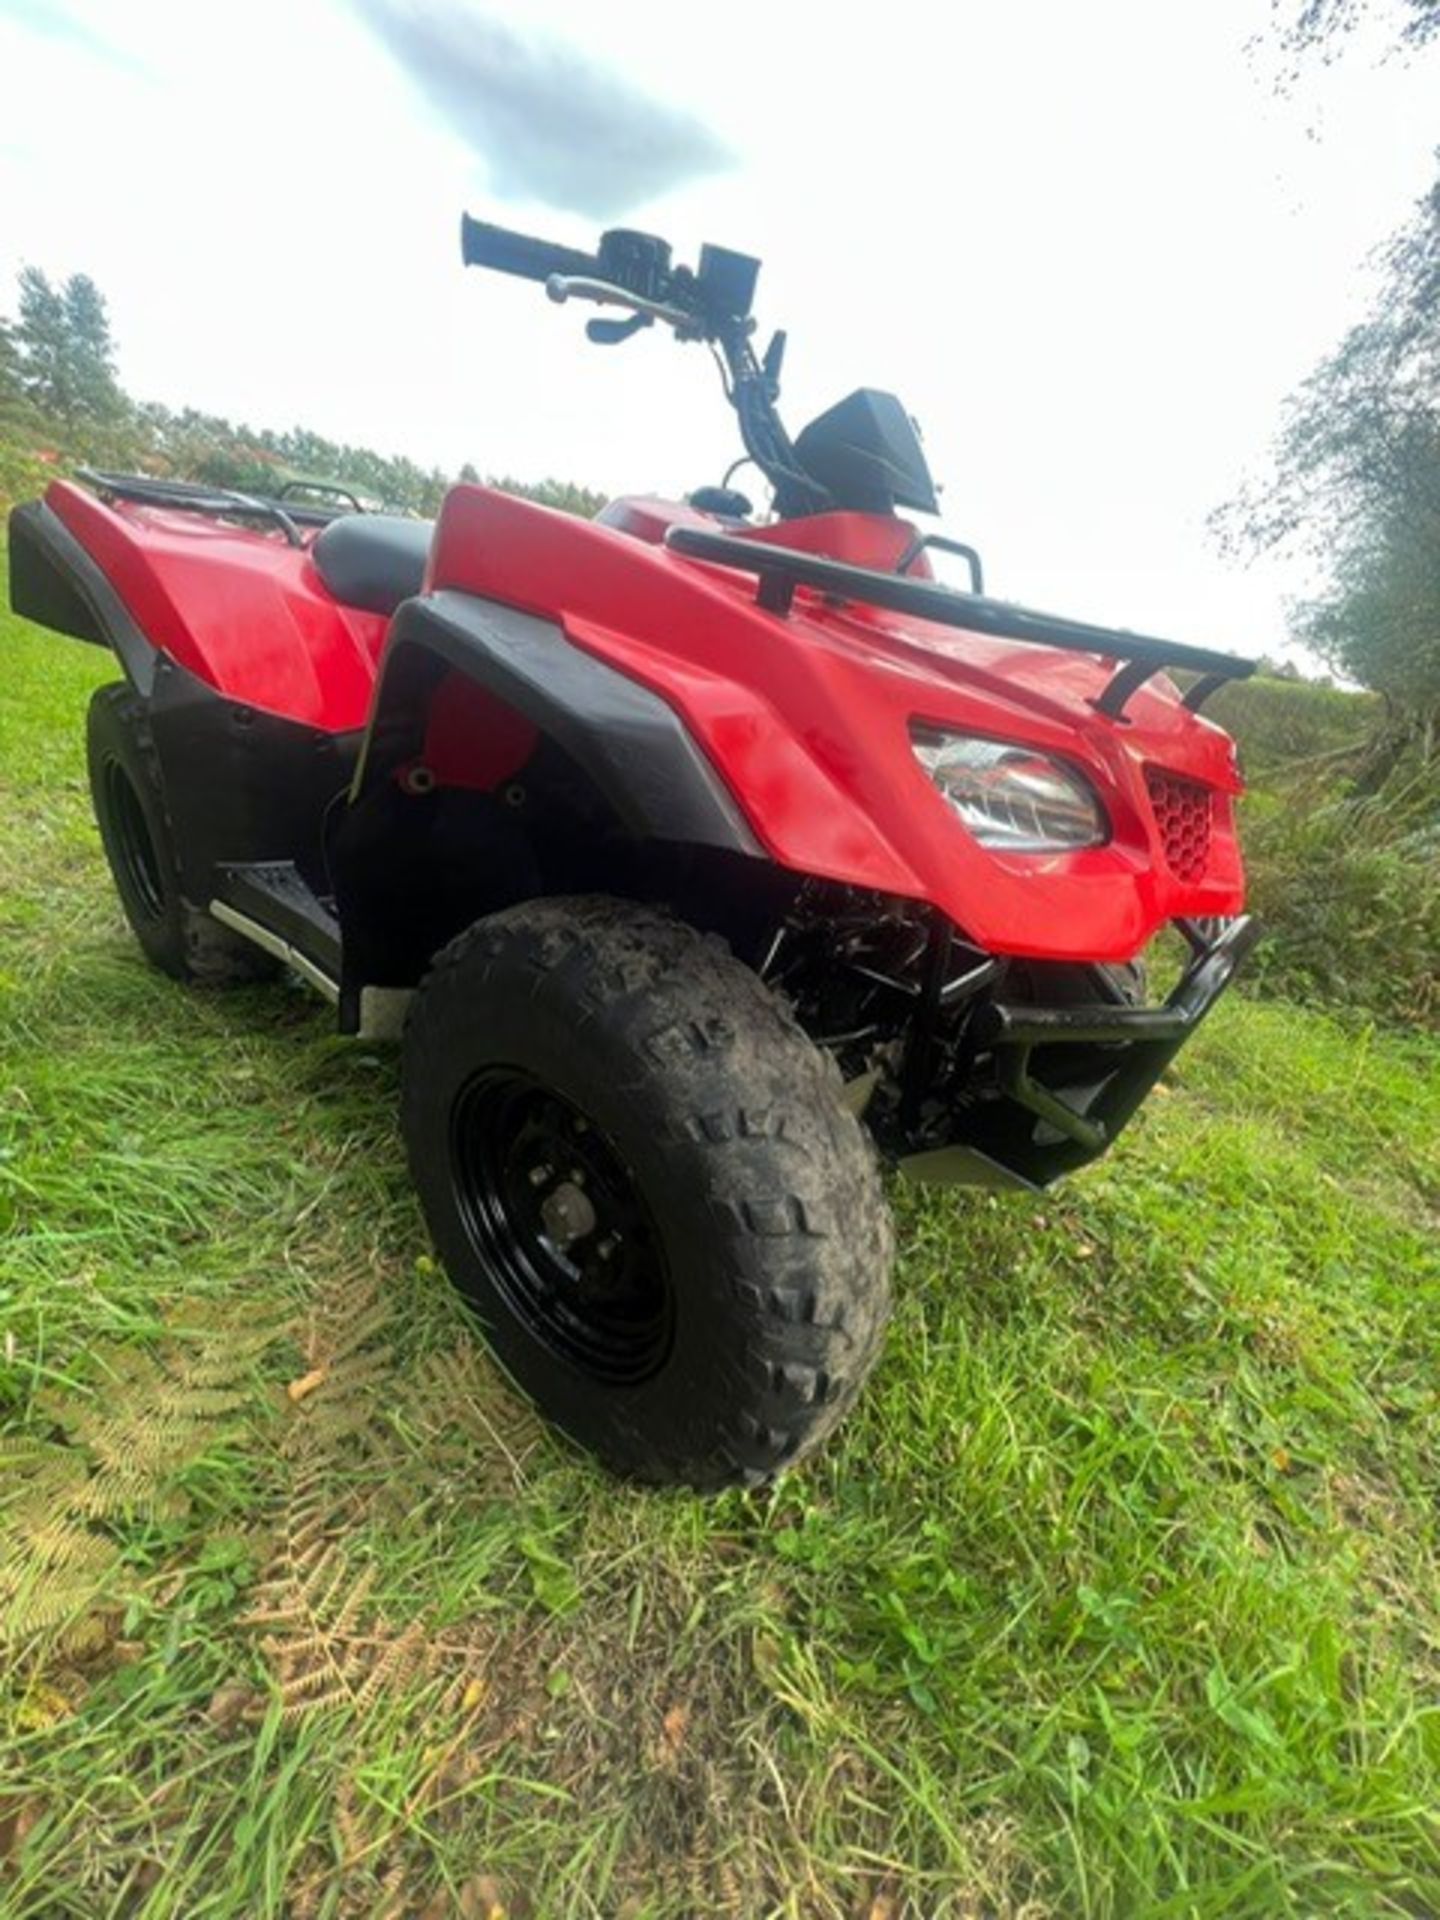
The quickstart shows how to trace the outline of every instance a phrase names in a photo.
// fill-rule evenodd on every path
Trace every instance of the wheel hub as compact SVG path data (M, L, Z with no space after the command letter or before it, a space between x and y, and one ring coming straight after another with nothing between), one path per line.
M567 1250L575 1243L593 1232L598 1222L598 1213L581 1186L572 1180L565 1180L553 1188L540 1204L540 1215L546 1235L560 1250Z
M605 1134L567 1098L518 1068L493 1068L474 1075L462 1088L450 1112L451 1170L457 1206L473 1246L511 1310L552 1351L601 1381L633 1384L656 1373L671 1349L674 1313L673 1291L662 1241L634 1172Z

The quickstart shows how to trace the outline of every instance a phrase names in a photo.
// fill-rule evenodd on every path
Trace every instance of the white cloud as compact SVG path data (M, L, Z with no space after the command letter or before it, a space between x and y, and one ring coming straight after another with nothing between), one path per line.
M537 202L607 221L690 180L728 168L733 156L700 120L646 95L613 70L532 33L520 33L472 8L411 0L353 0L358 14L370 24L416 88L421 104L438 112L486 164L490 187L501 199Z
M953 531L980 544L996 591L1064 611L1242 649L1277 646L1283 593L1305 584L1282 569L1232 570L1209 545L1203 517L1264 450L1281 398L1360 310L1369 284L1360 263L1431 178L1435 60L1375 66L1361 50L1286 102L1242 50L1268 16L1268 0L1219 0L1206 8L1035 0L1025 8L926 3L879 21L803 3L744 17L657 4L492 0L497 29L569 44L579 72L601 68L735 153L734 171L683 182L661 168L656 196L624 217L670 236L684 258L706 237L764 256L759 313L791 330L786 404L795 425L860 383L897 389L923 424ZM22 260L94 274L108 296L130 390L280 426L294 421L454 467L567 476L617 490L680 489L717 476L737 448L706 357L652 335L600 352L536 289L460 269L460 209L590 246L597 222L546 211L537 196L558 191L520 151L503 185L535 203L499 204L493 162L423 100L344 0L260 0L228 12L169 0L68 0L79 36L39 36L0 3L0 67L9 82L0 163L0 286ZM122 41L122 61L93 43Z

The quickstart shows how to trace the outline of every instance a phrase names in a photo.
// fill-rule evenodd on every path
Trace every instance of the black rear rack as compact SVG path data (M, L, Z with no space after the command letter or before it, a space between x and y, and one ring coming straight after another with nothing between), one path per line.
M194 512L220 518L263 521L279 528L291 546L304 546L300 527L322 527L356 508L328 507L286 502L219 487L142 475L133 475L81 467L76 470L76 477L102 494L115 498L170 510Z
M965 593L933 582L882 572L750 539L676 525L666 534L666 546L678 554L755 574L759 580L757 599L769 612L788 615L797 586L811 587L839 600L870 604L964 630L1124 661L1092 704L1101 712L1119 721L1133 692L1157 672L1172 668L1199 675L1184 696L1184 704L1194 712L1224 682L1252 675L1258 663L1244 658L1168 640L1055 617L976 593ZM947 671L947 657L887 632L888 641L934 670Z

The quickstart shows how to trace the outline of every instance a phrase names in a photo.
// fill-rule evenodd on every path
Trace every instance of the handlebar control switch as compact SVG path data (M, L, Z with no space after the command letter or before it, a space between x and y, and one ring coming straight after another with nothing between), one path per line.
M669 296L671 279L671 247L662 238L632 230L614 229L602 235L598 250L599 276L644 299L663 304Z

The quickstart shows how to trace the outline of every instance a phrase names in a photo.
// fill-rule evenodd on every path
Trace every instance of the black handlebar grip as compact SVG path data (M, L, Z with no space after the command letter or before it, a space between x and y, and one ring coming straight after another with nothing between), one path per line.
M597 273L598 262L594 256L462 215L462 258L465 265L476 265L541 282L553 275L592 277Z

